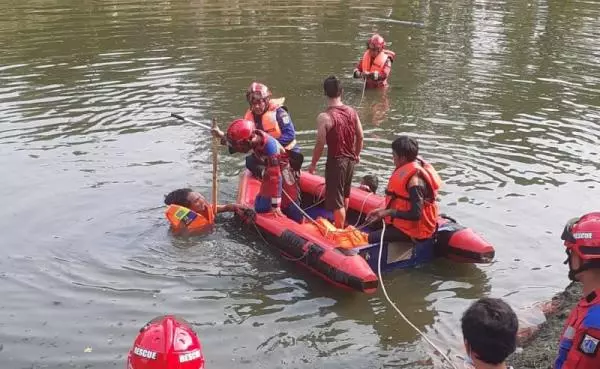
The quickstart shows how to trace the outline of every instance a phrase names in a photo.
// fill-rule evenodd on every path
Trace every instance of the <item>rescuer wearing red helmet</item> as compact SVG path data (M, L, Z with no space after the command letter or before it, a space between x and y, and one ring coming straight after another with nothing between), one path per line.
M200 342L196 334L189 324L181 319L169 315L156 317L145 325L140 331L128 355L127 369L203 369L205 362Z
M391 71L391 65L395 59L395 54L393 51L385 49L385 41L383 37L376 33L371 36L367 43L367 49L353 71L354 78L366 78L366 88L374 88L387 86L387 80Z
M272 94L267 86L258 82L252 82L246 92L246 97L249 107L244 115L244 119L254 122L257 129L264 131L274 138L278 140L285 150L299 153L299 149L295 136L295 128L290 116L285 106L283 106L271 99ZM261 177L264 167L261 163L255 161L255 157L251 155L246 157L247 166L252 173L257 177ZM224 141L225 133L217 128L214 133Z
M565 226L562 236L568 257L564 264L569 264L569 279L582 282L584 296L573 309L567 320L560 339L558 355L554 364L554 369L595 369L600 368L600 355L599 351L600 335L600 212L593 212L571 220Z
M264 164L265 168L260 189L255 201L255 211L259 213L273 212L276 216L283 215L282 211L290 218L300 222L302 218L297 206L299 191L294 171L291 167L289 151L285 150L277 140L263 131L257 129L252 121L245 119L237 119L230 124L226 133L227 144L233 148L233 152L247 153L252 150L257 162ZM282 198L282 190L286 192Z

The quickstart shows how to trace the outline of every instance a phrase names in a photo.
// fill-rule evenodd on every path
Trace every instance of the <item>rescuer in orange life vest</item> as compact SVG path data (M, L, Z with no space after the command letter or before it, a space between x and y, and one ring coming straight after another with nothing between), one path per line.
M439 210L436 200L438 190L441 185L441 179L433 167L418 156L418 142L414 139L407 136L401 136L392 142L393 158L396 169L390 178L386 190L386 208L373 210L367 217L367 221L376 222L384 218L387 225L383 241L390 242L404 240L423 240L431 237L436 230ZM382 229L369 232L369 243L379 243Z
M254 122L257 129L265 132L277 140L286 151L299 153L299 148L295 136L295 128L286 107L277 104L271 101L271 92L267 86L261 83L253 82L249 87L246 93L246 97L249 107L245 113L244 119ZM246 167L257 177L261 178L266 166L259 161L255 155L248 155L246 158ZM226 141L224 132L217 128L213 132L224 144ZM234 148L230 147L230 151Z
M566 322L560 339L558 352L553 369L595 369L600 368L600 212L593 212L567 222L561 237L564 243L568 257L565 263L569 265L569 278L574 281L580 281L583 285L583 297L572 310Z
M391 66L395 58L395 54L393 51L385 49L385 40L379 34L375 34L367 41L367 48L354 70L353 78L366 78L366 88L371 88L384 87L388 86L387 80L391 72Z
M167 218L170 222L172 231L176 234L200 234L210 229L214 223L215 214L213 214L213 206L199 193L194 191L189 188L183 188L172 191L165 196L164 202L168 207L165 213ZM217 205L217 213L234 212L245 212L252 210L246 206L235 204L227 204L225 205Z

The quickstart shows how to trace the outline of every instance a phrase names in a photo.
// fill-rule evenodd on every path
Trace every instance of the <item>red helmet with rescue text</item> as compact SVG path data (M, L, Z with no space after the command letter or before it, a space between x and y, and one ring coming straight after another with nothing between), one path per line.
M233 144L238 144L242 142L247 141L251 138L256 128L254 122L244 119L235 119L229 126L227 130L226 136L228 141Z
M376 33L371 36L367 43L367 47L370 49L376 49L380 50L384 49L385 45L385 41L383 37Z
M140 331L128 355L128 369L204 369L204 359L200 342L191 326L184 320L168 315L155 318L146 324Z
M265 85L257 82L253 82L249 87L246 93L246 98L249 104L254 101L259 100L266 100L270 99L271 95L269 88Z
M581 218L575 218L568 221L563 231L561 239L565 241L564 244L567 248L568 253L572 252L578 255L584 263L590 261L600 261L600 212L594 212L583 215Z

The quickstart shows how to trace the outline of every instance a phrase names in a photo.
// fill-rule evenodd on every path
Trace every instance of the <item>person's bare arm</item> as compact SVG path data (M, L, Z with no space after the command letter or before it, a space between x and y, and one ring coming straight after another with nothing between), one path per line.
M311 163L309 166L308 170L310 173L314 173L317 163L321 156L323 152L326 141L326 136L328 127L330 124L330 116L326 113L320 113L317 118L317 135Z

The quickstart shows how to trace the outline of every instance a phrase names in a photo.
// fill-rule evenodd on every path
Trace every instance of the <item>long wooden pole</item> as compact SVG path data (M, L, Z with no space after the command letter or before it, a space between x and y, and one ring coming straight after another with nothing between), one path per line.
M216 216L217 210L217 195L218 175L217 177L218 171L218 156L219 144L218 139L213 137L212 144L212 157L213 161L212 180L212 200L213 212ZM217 120L213 116L212 123L212 127L213 129L217 127Z

